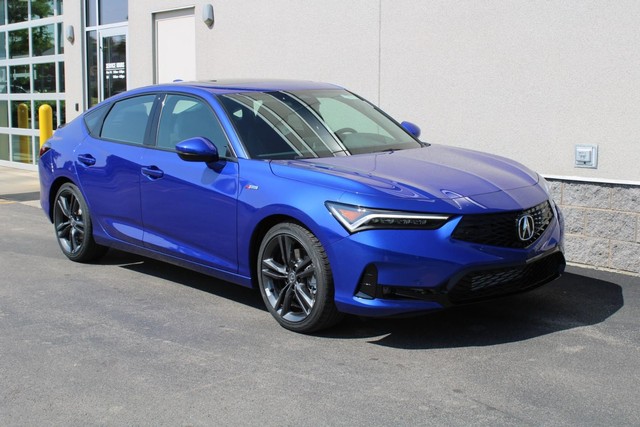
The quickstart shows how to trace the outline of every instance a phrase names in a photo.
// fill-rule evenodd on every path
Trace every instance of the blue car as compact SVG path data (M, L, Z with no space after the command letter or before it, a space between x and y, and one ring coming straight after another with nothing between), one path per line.
M559 277L564 269L562 216L541 176L514 161L483 153L421 142L417 125L398 122L354 93L330 84L295 81L209 81L150 86L119 94L92 108L55 133L41 148L39 164L42 208L52 222L61 251L74 262L94 261L110 247L165 261L244 286L258 288L270 313L285 329L306 333L333 326L345 315L388 316L413 314L528 291Z

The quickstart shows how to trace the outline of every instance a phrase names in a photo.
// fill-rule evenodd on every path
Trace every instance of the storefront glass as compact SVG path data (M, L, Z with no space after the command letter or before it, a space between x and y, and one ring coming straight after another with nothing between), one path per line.
M62 9L63 5L62 0L0 0L0 162L17 162L34 166L37 164L37 153L39 149L39 126L38 108L45 103L52 107L54 129L64 122L65 113L60 110L64 108L64 42Z

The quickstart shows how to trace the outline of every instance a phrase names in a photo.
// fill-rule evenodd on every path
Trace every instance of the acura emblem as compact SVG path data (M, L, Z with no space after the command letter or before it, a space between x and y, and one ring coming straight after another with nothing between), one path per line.
M518 235L521 241L527 241L531 239L534 235L535 229L534 219L531 215L525 214L520 217L517 222Z

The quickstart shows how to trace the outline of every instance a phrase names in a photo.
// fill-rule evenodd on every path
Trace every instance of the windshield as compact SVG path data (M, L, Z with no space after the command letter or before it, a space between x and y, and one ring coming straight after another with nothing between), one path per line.
M331 90L281 91L275 92L250 92L221 95L220 100L229 114L250 157L260 159L295 159L340 156L421 147L420 143L373 105L347 91L335 89Z

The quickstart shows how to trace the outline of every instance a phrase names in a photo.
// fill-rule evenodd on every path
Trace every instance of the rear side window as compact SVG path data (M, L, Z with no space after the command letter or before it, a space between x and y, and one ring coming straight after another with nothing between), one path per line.
M93 109L85 114L83 118L86 125L88 129L90 134L95 137L99 137L104 117L109 109L109 105L104 105Z
M115 103L105 118L100 135L101 138L116 141L142 145L144 142L144 138L151 110L156 96L152 94L123 100Z

